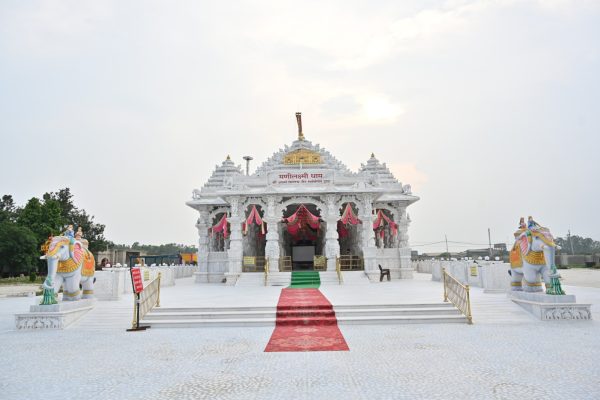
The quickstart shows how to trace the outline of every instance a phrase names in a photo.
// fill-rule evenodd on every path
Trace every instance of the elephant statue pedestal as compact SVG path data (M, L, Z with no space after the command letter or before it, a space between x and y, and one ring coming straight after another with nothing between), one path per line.
M552 295L536 292L513 291L508 293L512 301L519 305L539 319L544 321L553 320L588 320L592 319L590 307L590 304L577 304L575 295Z
M82 299L77 301L61 302L50 305L31 305L29 313L15 314L15 321L17 330L64 329L79 319L95 306L96 299L93 298L89 299Z

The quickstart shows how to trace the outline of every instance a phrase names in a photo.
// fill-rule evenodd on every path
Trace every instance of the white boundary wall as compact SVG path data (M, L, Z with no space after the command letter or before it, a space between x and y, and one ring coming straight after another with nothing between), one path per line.
M103 268L103 271L95 271L96 282L94 285L94 294L97 299L102 300L120 300L123 294L132 294L132 286L129 268L117 267L112 268ZM161 286L163 287L175 285L175 280L181 278L190 277L197 271L197 267L189 265L176 265L174 266L155 266L149 267L145 266L141 269L144 286L155 278L161 273Z
M498 261L469 260L451 261L429 260L412 261L415 271L422 273L431 273L433 281L441 281L442 277L442 268L445 268L447 272L464 284L483 288L485 292L504 292L510 290L510 276L508 273L511 264Z

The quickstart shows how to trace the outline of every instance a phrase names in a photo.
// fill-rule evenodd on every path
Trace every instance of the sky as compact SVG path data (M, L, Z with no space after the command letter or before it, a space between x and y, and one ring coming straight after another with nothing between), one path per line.
M106 226L105 236L116 243L197 243L196 212L185 205L194 188L200 188L228 154L241 165L246 154L254 157L251 170L296 137L295 111L302 111L305 138L322 145L355 172L374 153L403 184L409 184L421 200L408 208L412 222L408 235L415 251L444 251L444 236L454 251L487 246L489 227L492 242L509 242L521 216L531 216L559 237L570 233L600 240L599 186L600 66L600 2L555 0L393 1L174 1L36 1L2 0L0 8L0 194L12 194L19 204L45 192L70 187L78 204Z

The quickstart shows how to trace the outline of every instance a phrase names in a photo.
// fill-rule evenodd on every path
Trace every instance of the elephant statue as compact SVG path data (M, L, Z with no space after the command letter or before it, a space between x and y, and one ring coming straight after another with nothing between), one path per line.
M67 236L58 236L50 238L45 247L47 249L41 259L47 260L48 270L48 274L42 286L44 290L44 298L41 304L56 304L56 296L62 285L63 288L63 301L71 301L93 297L93 292L95 265L95 260L93 255L87 248L87 241L79 236L75 239ZM82 291L79 289L81 284Z
M543 279L546 290L546 294L553 294L560 295L564 294L560 285L559 277L554 262L556 249L561 249L555 243L550 231L546 228L540 226L536 223L530 217L530 221L528 225L523 224L525 219L521 218L521 223L518 231L514 233L515 238L515 242L510 253L511 274L511 287L512 291L543 292L542 283L539 276ZM523 280L525 284L523 287Z

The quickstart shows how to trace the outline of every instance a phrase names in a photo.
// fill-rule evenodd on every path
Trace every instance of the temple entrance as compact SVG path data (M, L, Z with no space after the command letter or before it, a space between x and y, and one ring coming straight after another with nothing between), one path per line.
M321 269L324 264L325 232L325 225L320 218L320 214L314 204L292 204L285 209L283 215L283 221L281 224L281 253L284 263L291 264L291 270L310 270Z
M343 204L339 211L341 216L337 223L338 241L340 248L340 266L341 270L364 270L362 244L362 236L363 228L362 221L357 217L358 211L356 204L349 202Z
M267 226L263 219L264 212L261 206L252 204L247 207L244 215L245 219L242 225L242 241L243 251L242 272L264 272L265 264L265 253Z
M209 244L209 251L214 252L226 252L229 248L229 233L231 228L227 218L228 218L227 212L218 212L212 219L212 226L209 231L210 233Z

